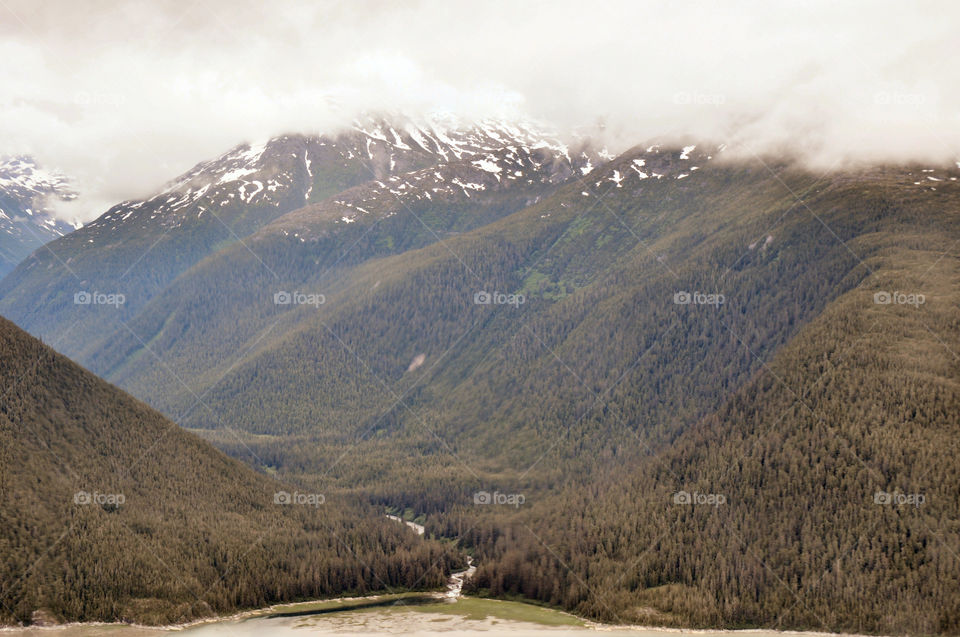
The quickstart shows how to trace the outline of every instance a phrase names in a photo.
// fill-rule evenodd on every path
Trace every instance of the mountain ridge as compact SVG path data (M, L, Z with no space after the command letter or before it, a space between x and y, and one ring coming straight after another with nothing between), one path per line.
M28 329L33 325L52 333L69 322L77 325L77 339L95 340L98 320L70 311L75 293L96 291L123 294L125 301L116 315L127 318L186 270L222 248L243 242L244 238L313 200L350 213L332 217L333 222L345 225L364 208L362 200L347 206L330 200L338 193L366 183L369 192L393 197L382 180L417 169L424 178L435 179L431 166L469 177L452 201L467 201L478 177L493 175L486 156L495 145L507 145L507 135L516 134L514 156L519 152L528 158L528 172L536 173L549 156L551 166L566 162L568 174L590 158L583 149L584 158L570 160L566 146L548 141L531 128L497 127L491 122L455 129L436 126L429 128L407 126L416 134L394 132L397 139L386 139L383 120L358 121L352 129L333 137L279 136L259 146L241 145L212 160L201 162L148 199L118 204L86 226L25 259L0 285L0 311ZM45 302L30 309L17 307L40 289ZM82 358L82 351L68 341L59 345L68 354ZM427 197L435 195L424 185L417 190ZM509 211L526 202L504 204ZM409 205L399 200L397 208L409 210ZM56 312L40 316L45 306ZM453 158L455 167L447 168L447 158ZM541 146L523 151L520 145ZM420 147L417 137L431 149Z

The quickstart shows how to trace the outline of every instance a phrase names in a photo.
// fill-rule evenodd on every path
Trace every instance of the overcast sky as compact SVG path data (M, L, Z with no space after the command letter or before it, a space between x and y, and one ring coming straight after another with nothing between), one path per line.
M0 154L28 153L76 178L85 196L67 214L90 220L116 201L146 194L194 164L241 142L286 132L329 130L358 110L396 109L414 114L435 109L453 110L468 117L523 114L565 127L605 124L612 145L618 150L661 134L682 134L741 142L760 152L787 148L825 167L837 160L949 162L960 157L960 2L825 2L519 2L240 2L233 0L146 2L0 0Z

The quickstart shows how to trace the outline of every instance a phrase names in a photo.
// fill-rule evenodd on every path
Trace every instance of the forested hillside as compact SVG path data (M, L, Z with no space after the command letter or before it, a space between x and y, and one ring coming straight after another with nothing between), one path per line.
M449 531L475 525L467 534L480 553L476 591L497 595L522 594L614 621L690 625L763 626L874 633L955 634L960 630L958 488L960 388L958 384L957 261L942 257L952 241L937 231L914 235L878 234L849 244L853 250L875 254L864 262L874 273L868 284L844 294L779 352L764 369L721 407L627 476L608 468L587 488L572 476L561 495L548 495L520 514L464 520L446 516ZM873 294L893 288L927 293L922 307L874 304ZM724 495L724 504L677 506L673 497L679 492Z
M445 162L442 174L417 169L392 180L370 182L290 212L191 266L130 315L105 319L97 339L82 346L90 366L237 458L303 488L424 517L428 532L472 553L480 567L470 589L477 594L532 599L605 621L685 626L766 627L918 634L959 632L957 445L957 246L960 242L958 170L938 169L935 188L919 167L894 166L816 174L794 163L723 157L709 147L651 145L579 171L547 151L537 157L539 181L512 184L482 167L474 189L464 179L477 161ZM435 550L429 543L407 557L414 564ZM419 572L432 583L442 569Z
M0 624L45 621L121 620L152 624L179 622L281 601L408 588L432 588L444 585L446 573L461 560L451 549L425 541L350 498L332 493L302 492L252 471L27 335L5 319L0 319L0 388Z
M245 442L273 467L324 468L357 440L372 449L428 444L436 451L495 461L492 467L525 469L548 451L576 463L583 449L615 449L639 435L649 445L666 444L693 421L716 409L807 321L870 274L836 234L846 240L904 223L885 214L887 192L901 189L910 177L896 170L826 183L801 170L781 166L781 186L758 163L708 166L684 182L645 180L622 187L599 181L602 206L582 195L580 182L508 218L425 247L328 271L305 264L317 246L263 234L255 244L271 270L288 265L280 289L325 292L322 306L280 307L273 304L274 279L250 255L236 251L191 273L190 284L204 286L206 294L186 286L143 322L137 338L119 339L103 356L131 348L124 368L105 364L103 374L129 368L134 375L122 381L189 427L212 431L224 424L256 435ZM331 476L351 469L372 476L408 467L365 452ZM476 305L474 295L485 290L523 295L522 305ZM673 297L682 291L724 295L720 305L678 305ZM816 216L799 207L790 191L802 192L816 185L806 200ZM408 213L395 222L419 229L419 221ZM629 154L608 167L609 173L634 160ZM917 206L935 198L917 189ZM247 453L230 435L225 440L237 453ZM180 378L205 399L200 406ZM179 301L191 310L164 312ZM279 447L263 436L285 436ZM356 476L344 476L344 485L357 485ZM534 474L557 467L546 461ZM420 354L423 366L409 369Z
M244 414L214 389L210 400L257 434L248 440L269 463L307 483L360 485L381 503L425 513L429 531L462 540L482 564L472 590L482 594L533 598L605 621L707 626L796 628L877 633L958 633L958 500L957 331L956 190L915 187L908 169L893 168L818 179L788 167L776 182L760 170L726 167L729 186L712 181L685 204L676 191L612 196L608 213L583 220L567 210L579 193L544 202L473 234L355 271L362 311L339 321L333 306L315 331L303 327L281 349L266 349L233 388L254 387ZM472 305L470 268L495 289L527 295L521 307ZM674 293L693 290L725 294L718 307L675 304ZM524 497L520 506L476 506L473 495L481 490ZM301 397L331 391L321 411L285 411ZM724 500L715 506L675 504L680 491ZM621 219L636 233L622 232L623 251L606 258L603 246L615 246ZM541 234L547 214L560 218L562 230ZM236 455L251 456L222 434L212 434ZM407 369L418 353L427 353L423 372ZM270 369L292 370L273 389ZM295 387L294 397L280 395L279 387ZM806 193L800 205L789 191Z

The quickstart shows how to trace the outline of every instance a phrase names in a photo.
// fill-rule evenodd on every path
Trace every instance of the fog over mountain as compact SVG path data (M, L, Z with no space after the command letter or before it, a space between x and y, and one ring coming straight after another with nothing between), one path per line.
M119 200L146 194L171 176L244 140L257 140L285 132L314 132L338 127L361 111L453 111L462 116L526 116L550 122L563 129L603 130L613 151L664 134L740 142L745 153L793 151L825 169L843 161L954 161L960 154L960 81L945 66L956 60L960 5L948 2L671 3L653 2L493 2L474 6L459 2L256 3L215 0L196 3L39 3L16 0L0 5L0 81L0 134L6 143L0 154L29 154L76 177L85 196L60 206L60 215L90 220Z

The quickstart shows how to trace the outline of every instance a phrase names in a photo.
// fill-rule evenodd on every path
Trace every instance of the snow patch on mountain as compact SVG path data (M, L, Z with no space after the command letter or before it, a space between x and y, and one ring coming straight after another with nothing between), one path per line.
M0 159L0 233L38 245L69 232L81 225L68 223L55 217L52 205L56 200L71 201L77 198L77 194L68 178L62 172L41 168L35 160L27 156L15 156Z
M251 144L241 144L212 159L200 163L167 184L148 199L121 202L87 226L87 239L128 227L145 234L158 227L162 232L214 216L222 222L234 217L275 219L310 205L332 205L318 200L318 189L335 188L349 193L364 184L350 200L354 213L332 217L340 223L355 223L359 210L390 214L415 201L455 197L468 198L510 187L557 183L576 175L584 175L606 163L606 158L583 143L572 153L570 144L548 126L529 120L463 120L450 113L437 113L418 119L397 115L363 115L345 129L317 135L286 135Z

